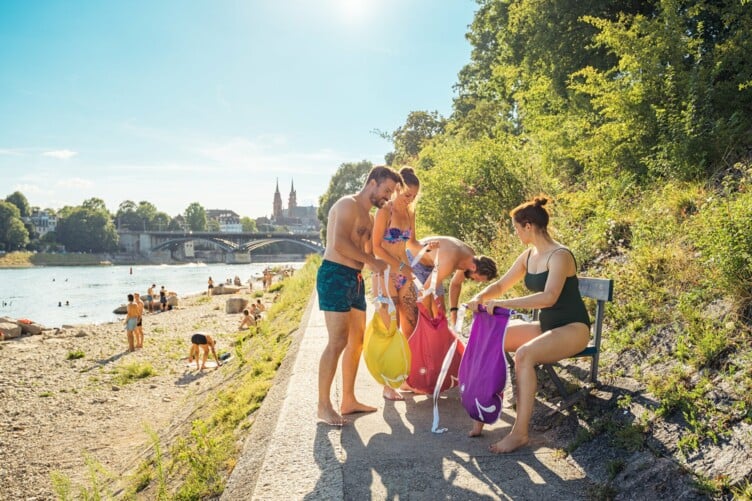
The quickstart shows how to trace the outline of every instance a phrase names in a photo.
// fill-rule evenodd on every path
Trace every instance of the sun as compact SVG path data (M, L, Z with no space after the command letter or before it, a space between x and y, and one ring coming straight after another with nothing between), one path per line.
M340 18L345 22L349 24L357 24L366 20L372 12L374 4L374 0L335 0L335 6Z

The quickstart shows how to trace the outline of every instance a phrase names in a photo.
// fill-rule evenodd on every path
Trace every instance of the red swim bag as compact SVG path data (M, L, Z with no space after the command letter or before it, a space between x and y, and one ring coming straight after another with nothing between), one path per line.
M410 372L407 379L408 385L417 391L430 394L434 392L444 359L453 343L457 343L457 347L447 373L439 391L443 391L458 385L458 372L464 349L464 344L449 327L443 308L438 308L437 316L433 319L430 313L423 304L418 303L418 320L415 330L408 340L411 353L411 361Z

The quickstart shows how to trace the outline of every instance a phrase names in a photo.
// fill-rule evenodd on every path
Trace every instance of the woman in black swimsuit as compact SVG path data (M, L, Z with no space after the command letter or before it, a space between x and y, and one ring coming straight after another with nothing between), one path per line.
M522 204L510 212L515 231L522 243L531 247L520 254L511 267L499 280L489 285L468 303L468 308L476 312L479 304L484 303L489 312L498 306L510 309L540 309L540 321L530 322L512 320L508 324L504 350L515 353L515 370L517 385L517 417L511 432L505 437L491 446L490 451L500 453L510 452L527 444L529 424L532 413L537 382L535 368L537 364L552 363L580 352L586 347L590 337L590 319L579 292L576 260L569 249L552 239L547 230L549 218L548 212L544 207L548 201L546 197L537 197L533 200ZM500 296L521 280L532 293L522 297L496 300L492 299ZM469 436L477 436L482 432L483 423L476 422Z

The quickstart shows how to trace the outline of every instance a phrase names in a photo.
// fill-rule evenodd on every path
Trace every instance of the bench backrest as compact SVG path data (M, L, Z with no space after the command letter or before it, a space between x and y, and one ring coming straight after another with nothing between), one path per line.
M614 281L611 279L584 277L578 277L579 283L579 289L582 297L590 298L596 300L596 309L594 322L591 328L593 333L593 344L584 350L580 356L593 356L591 367L590 381L594 383L597 381L597 372L601 340L603 321L605 314L605 302L613 300L613 291Z

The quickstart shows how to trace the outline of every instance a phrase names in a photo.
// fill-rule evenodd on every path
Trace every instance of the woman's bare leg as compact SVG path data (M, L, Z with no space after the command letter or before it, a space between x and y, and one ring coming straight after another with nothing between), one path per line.
M515 350L515 369L517 384L517 400L516 419L511 432L505 437L491 446L490 451L498 453L511 452L527 444L530 420L532 415L537 384L535 365L543 363L552 363L577 353L586 347L589 337L589 330L585 324L574 323L545 332L535 337ZM524 338L531 333L531 328L523 325L513 330L518 332L507 332L508 340L513 343Z

